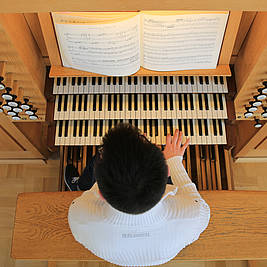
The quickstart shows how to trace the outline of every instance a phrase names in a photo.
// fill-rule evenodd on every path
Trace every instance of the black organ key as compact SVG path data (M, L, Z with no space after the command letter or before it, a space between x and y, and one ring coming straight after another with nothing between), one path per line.
M143 94L143 100L144 110L147 110L146 99L146 94Z
M223 103L222 94L218 94L219 100L220 110L223 110Z
M143 76L143 84L146 85L147 83L147 81L146 76Z
M134 85L137 85L138 83L138 79L135 75L134 80Z
M209 110L209 108L208 97L206 93L204 95L205 105L205 109L208 110Z
M187 94L184 94L185 110L188 110L188 99Z
M164 98L163 96L164 102L164 110L167 110L167 94L164 94Z
M220 119L218 119L219 129L219 135L222 136L223 134L222 124L222 120Z
M107 77L107 85L111 85L111 77Z
M81 79L83 78L79 77L78 78L77 85L80 86L81 84Z
M222 84L223 86L224 82L223 76L220 76L220 84Z
M82 130L83 124L83 120L80 120L79 131L79 137L82 137Z
M207 119L204 119L204 126L205 132L205 136L208 136L209 135L208 130Z
M152 94L149 94L149 110L152 110Z
M164 83L166 86L167 82L167 76L164 76Z
M216 76L214 76L214 82L217 86L218 82L218 77Z
M159 82L158 81L158 76L156 76L154 77L155 81L155 83L157 86Z
M96 85L96 77L92 77L92 85Z
M184 135L187 136L188 136L188 126L187 119L184 119L184 127L185 131Z
M94 137L98 136L97 135L97 120L94 120L93 134Z
M134 110L137 111L138 109L138 95L136 94L134 94Z
M102 101L103 103L102 98L102 94L100 94L99 97L99 111L102 111Z
M75 79L76 81L75 77L72 77L72 86L75 86Z
M178 94L179 110L182 110L182 94Z
M108 121L108 125L109 131L111 129L112 125L112 120L110 120Z
M76 111L76 95L73 95L73 100L72 107L72 111Z
M193 123L192 119L189 120L190 128L190 136L194 136L194 132Z
M65 76L63 79L63 86L66 86L67 80L67 78Z
M163 121L164 129L164 136L167 136L167 120L164 119Z
M108 111L111 111L111 94L108 94Z
M115 94L114 97L114 107L113 105L114 109L112 110L117 111L117 94Z
M97 96L95 93L93 96L93 111L96 111L96 106Z
M144 121L144 133L147 133L147 121L146 120L142 120Z
M129 75L128 80L128 85L131 85L131 77Z
M203 110L202 95L200 94L198 94L199 104L200 111L201 110Z
M68 137L68 130L69 122L67 119L65 122L65 126L64 137Z
M113 85L116 85L117 79L116 78L118 77L113 77Z
M119 108L121 112L123 109L123 94L119 94Z
M64 100L64 111L67 111L68 101L68 96L66 93Z
M216 125L216 121L215 120L211 120L213 121L213 125L214 135L217 136L218 134Z
M152 120L149 120L149 125L150 133L150 137L152 137Z
M58 136L61 137L62 137L62 133L63 121L61 121L63 120L59 121L59 131Z
M58 111L61 111L62 100L62 96L61 93L58 97Z
M158 110L158 94L155 94L155 110Z
M202 120L200 119L198 119L198 124L199 128L198 126L199 131L199 135L202 136L203 136L202 127Z
M155 120L155 136L158 136L158 120Z
M100 125L99 134L100 138L103 134L103 120L100 120Z
M85 123L85 137L89 136L88 135L88 120L86 120Z
M217 96L217 94L213 94L214 104L214 109L217 110L218 110Z
M190 102L191 110L194 110L194 103L193 98L193 94L191 94L189 95L190 99Z
M84 86L87 85L87 77L84 77L83 80L83 84Z
M178 123L179 131L182 131L182 124L181 119L178 119Z
M102 77L98 77L98 85L102 85Z
M188 76L185 76L184 79L186 85L190 84L189 83L188 80Z
M205 83L208 84L209 84L209 77L207 76L205 76Z
M170 131L171 136L173 136L173 126L172 119L169 119Z
M203 77L201 76L199 76L199 81L202 86L203 84Z
M173 94L169 94L170 102L170 110L174 110L173 99Z
M77 133L77 120L74 120L73 134L73 137L76 137Z
M128 94L128 110L130 110L131 112L132 108L132 94Z
M193 86L194 84L194 77L192 76L190 76L190 82Z
M57 86L61 86L60 85L61 78L58 77L56 81Z
M179 84L182 85L183 83L183 81L182 76L179 76Z
M87 111L88 97L88 95L84 95L84 111Z
M149 76L149 84L152 85L152 76Z
M119 85L122 85L122 77L119 77Z
M170 84L173 85L174 83L174 81L173 76L170 76Z
M84 96L80 94L79 97L78 107L78 111L81 111L82 107L82 96Z

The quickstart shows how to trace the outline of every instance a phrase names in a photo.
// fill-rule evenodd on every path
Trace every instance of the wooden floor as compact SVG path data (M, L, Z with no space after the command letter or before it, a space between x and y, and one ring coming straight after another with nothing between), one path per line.
M16 261L10 258L10 251L14 218L17 192L30 192L57 191L58 185L59 160L49 160L47 165L0 165L0 180L1 184L0 189L0 267L43 267L47 266L47 262L31 261L18 260ZM232 167L235 189L240 190L267 190L267 163L234 163ZM243 261L239 261L183 262L172 261L163 265L170 267L180 266L189 267L262 267L267 266L267 261L255 261L251 262ZM100 263L84 262L60 262L55 265L58 267L110 267L115 265L104 262Z

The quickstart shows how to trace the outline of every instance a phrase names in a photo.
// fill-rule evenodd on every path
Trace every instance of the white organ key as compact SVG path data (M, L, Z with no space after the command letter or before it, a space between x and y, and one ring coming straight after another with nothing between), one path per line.
M182 110L181 115L182 113L181 117L183 118L186 118L187 113L186 115L185 104L185 94L183 94L181 95L182 99Z
M182 91L182 86L179 82L179 76L174 76L174 79L176 87L175 92L177 93L181 93Z
M94 119L94 113L93 109L94 103L94 96L95 95L92 94L88 95L88 109L89 119Z
M105 127L103 129L103 136L107 133L109 129L108 124L108 120L104 120L104 123Z
M114 110L115 117L116 119L120 119L119 103L119 94L115 94L114 97L114 101L115 101L114 106L115 112Z
M212 139L211 130L210 123L210 119L208 119L206 120L207 126L208 136L206 137L207 143L208 144L212 144Z
M89 145L93 145L93 128L94 122L93 120L89 120L88 125L88 133L87 144Z
M192 108L191 105L191 99L189 98L191 98L190 94L191 96L190 92L188 95L187 93L187 101L188 105L187 118L192 118L192 114L193 112L191 108Z
M154 75L153 80L155 84L155 93L159 93L157 94L161 93L162 89L161 90L161 85L159 76L155 76Z
M58 112L59 106L59 97L60 99L59 95L56 95L55 107L54 114L54 120L58 120L59 116L59 110Z
M94 86L92 84L92 78L94 77L87 77L87 89L88 87L87 91L89 94L93 94L94 92Z
M174 109L176 116L175 114L175 118L179 118L177 119L181 118L181 111L179 109L179 98L178 94L174 94Z
M56 136L55 141L55 145L59 145L59 131L60 121L56 121L56 129L55 138Z
M159 76L159 80L161 85L161 93L167 93L167 86L164 82L164 76Z
M109 118L108 105L108 95L106 94L102 96L103 102L102 101L103 116L105 119L106 120L110 119Z
M164 120L160 119L157 119L157 126L158 136L156 138L156 143L158 144L162 144L162 121Z
M110 97L111 101L110 106L111 107L110 114L110 118L115 119L114 103L114 94L111 94Z
M141 94L134 94L135 98L137 98L137 110L135 112L135 117L136 119L140 119L142 115L140 114L142 114L140 110L141 98Z
M140 129L142 134L144 134L144 121L145 120L142 119L138 120L139 129Z
M64 120L65 116L65 114L68 112L66 111L65 110L65 101L67 104L68 95L62 95L61 110L59 113L59 118L60 120Z
M187 76L182 76L183 82L184 91L185 93L189 93L191 91L191 87L189 83L189 77Z
M181 120L182 131L183 135L182 136L182 143L183 145L186 141L185 130L184 119Z
M173 121L173 131L175 132L176 129L179 129L178 122L178 121L179 120L175 119Z
M175 76L169 76L170 87L170 91L171 93L175 93L176 91L176 83L174 77Z
M166 118L167 114L167 113L164 109L164 94L160 94L159 96L159 100L160 104L159 106L161 114L161 119L162 119Z
M53 93L54 94L58 94L59 88L61 84L61 78L59 77L55 78L54 78Z
M98 91L101 95L102 94L105 92L105 88L104 77L99 77L97 78L98 82Z
M196 142L197 144L201 144L202 143L202 139L199 133L199 125L198 123L199 119L195 119L197 120L193 120L194 130L194 131L196 138Z
M205 124L204 120L206 119L202 119L201 122L202 132L202 136L203 144L207 144L207 140L205 132Z
M135 119L135 115L134 104L134 94L129 94L128 97L128 102L129 100L128 107L130 108L129 111L129 115L128 119Z
M147 92L150 93L154 93L153 86L153 77L152 76L148 76L147 79Z
M209 112L210 110L209 114L209 118L215 118L216 116L216 111L214 109L214 104L212 94L207 94L208 101L209 105Z
M99 118L101 119L105 118L105 114L104 105L105 105L104 100L104 96L103 94L99 94Z
M168 93L172 93L172 87L170 83L170 76L164 76L164 77L163 81L164 79L164 83L166 78L166 82L167 88L166 86L167 92Z
M130 117L129 106L129 94L124 95L125 98L124 99L124 104L125 108L124 110L124 114L121 118L125 119Z
M140 92L142 93L146 93L146 92L147 77L146 76L142 76L140 80Z
M124 93L125 81L124 77L120 77L122 76L118 77L118 83L119 89L119 93Z
M61 145L69 145L69 140L71 132L70 122L72 122L68 120L66 121L65 122L65 127L67 127L67 130L66 135L64 134L63 144Z
M77 77L77 81L76 79L77 84L77 88L78 92L76 93L81 94L83 94L83 78L81 77Z
M151 118L150 102L150 94L146 94L146 109L147 109L146 113L146 117L147 119Z
M227 108L225 94L222 94L223 109L222 114L222 118L227 119L228 115L227 117Z
M141 93L141 87L142 81L142 77L136 76L134 76L133 79L133 92Z
M190 87L190 89L191 87L190 92L194 93L193 92L195 93L198 92L197 84L197 80L195 76L189 76Z
M209 77L212 84L213 90L211 91L216 93L222 90L219 89L219 83L218 85L219 81L218 76L213 76Z
M203 83L203 76L198 76L196 77L197 85L197 92L199 93L203 93L204 92Z
M72 81L73 89L73 93L75 94L79 94L79 92L78 79L81 77L73 77L74 81L73 83Z
M70 118L72 121L75 117L75 112L77 108L77 95L73 94L72 96L71 107Z
M220 76L219 80L222 87L222 93L228 93L227 83L226 76Z
M83 90L84 94L88 94L89 92L89 79L91 78L87 77L83 77Z
M128 77L124 77L125 83L124 89L123 93L129 93L133 91L132 88L134 87L133 84L133 77L129 76Z
M119 84L118 77L113 77L112 81L113 79L114 91L116 94L120 92L120 88Z
M151 118L157 118L157 114L156 111L157 113L156 108L156 99L155 94L151 94L151 99L152 97L151 101L152 99L152 111L150 111L151 115L150 119Z
M225 127L225 123L224 120L220 120L221 125L222 129L221 143L223 144L227 144L226 133Z
M211 79L210 78L212 77L206 76L202 77L204 78L205 85L207 89L208 94L209 93L212 93L213 91L213 87Z
M195 119L194 121L194 119L190 119L189 121L190 133L190 144L196 144L196 134L194 124Z
M171 118L171 114L172 115L170 104L171 106L170 99L170 94L168 93L169 94L165 94L165 97L167 98L165 98L167 102L167 109L166 114L167 118Z
M77 124L77 129L78 127L77 131L76 140L75 144L77 145L81 145L82 143L82 139L83 125L84 127L83 122L83 120L79 120Z
M68 145L74 145L75 143L73 132L74 132L74 120L69 121L70 123L69 128L70 126L70 134L68 140Z

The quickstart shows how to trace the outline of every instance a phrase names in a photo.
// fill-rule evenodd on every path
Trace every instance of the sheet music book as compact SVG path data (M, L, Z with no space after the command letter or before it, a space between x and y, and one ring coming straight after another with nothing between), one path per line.
M57 37L62 60L63 66L85 71L112 76L124 76L131 75L138 71L141 66L147 69L158 71L170 71L196 69L215 69L217 64L228 17L228 12L224 11L143 11L141 12L58 12L52 13Z

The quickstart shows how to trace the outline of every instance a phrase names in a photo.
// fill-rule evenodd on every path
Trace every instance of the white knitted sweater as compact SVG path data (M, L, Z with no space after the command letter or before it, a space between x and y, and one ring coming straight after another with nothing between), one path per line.
M139 215L130 215L117 210L99 197L97 184L77 198L71 204L68 217L70 228L75 239L97 256L111 263L123 266L146 266L157 265L165 263L172 259L185 247L198 239L200 234L205 230L208 225L210 217L210 209L206 202L202 199L195 186L192 182L182 164L182 157L178 156L167 160L172 180L174 185L167 185L165 193L163 197L158 204L148 211Z

